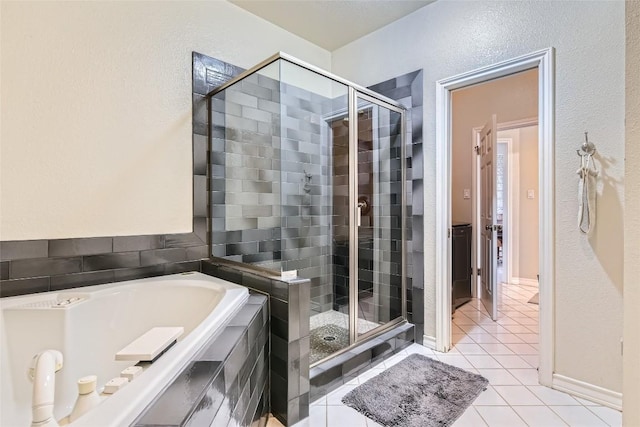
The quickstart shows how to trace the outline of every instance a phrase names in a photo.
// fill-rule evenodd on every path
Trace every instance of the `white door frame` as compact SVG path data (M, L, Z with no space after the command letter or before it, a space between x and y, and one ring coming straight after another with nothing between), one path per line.
M512 167L513 153L513 140L510 138L499 138L499 131L500 125L498 123L498 154L500 154L500 146L505 146L506 150L504 159L503 170L503 182L502 186L503 208L502 224L503 226L502 251L502 261L503 279L505 283L509 283L509 279L512 268L512 260L516 258L512 255L512 240L515 235L513 232L513 223L512 202L519 199L512 196L512 191L515 187L511 181L515 172ZM502 286L499 290L502 291Z
M538 68L539 172L539 215L540 219L539 238L540 287L539 342L540 359L539 368L539 380L542 385L551 386L554 364L554 272L554 155L554 48L547 48L515 58L448 78L436 82L436 265L436 350L441 351L448 351L451 347L451 242L448 236L451 229L451 94L453 90L484 82L534 68Z
M520 161L519 156L519 148L515 150L513 139L509 138L507 144L507 153L505 177L505 182L506 192L507 205L506 212L506 222L503 217L503 223L506 223L506 228L503 232L503 268L505 282L512 283L513 279L514 263L517 259L519 265L519 233L515 233L515 218L520 218L519 199L519 165ZM506 257L506 264L504 261Z

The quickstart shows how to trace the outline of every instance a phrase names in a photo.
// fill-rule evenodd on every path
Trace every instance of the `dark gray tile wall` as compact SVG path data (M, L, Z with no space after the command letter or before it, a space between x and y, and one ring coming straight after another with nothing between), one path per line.
M381 107L374 107L360 110L358 116L358 200L368 203L370 208L362 211L360 220L358 250L358 277L359 317L376 322L386 322L402 316L402 152L401 115ZM348 158L348 136L339 123L334 129L334 135L338 135L334 151L334 172L339 183L334 194L334 233L334 310L348 312L349 263L348 208L346 195L348 190L348 170L345 166Z
M255 264L282 271L298 270L298 276L311 279L312 313L345 308L348 301L348 218L347 210L348 128L339 120L327 120L345 100L332 100L255 73L212 98L211 192L212 238L212 255ZM422 204L422 71L417 71L375 85L370 88L411 108L407 122L408 136L406 150L407 178L407 279L408 314L418 331L418 341L422 342L423 318L422 298L423 293ZM385 310L391 319L400 311L401 258L400 231L400 148L392 143L399 140L399 128L384 135L389 138L384 177L389 184L385 194L385 211L376 213L392 233L379 240L387 253L384 260L374 260L375 252L371 238L360 242L359 261L360 274L359 287L364 300L373 287L373 261L384 277L378 277L379 285L385 286L392 301ZM370 152L364 151L358 155L361 169L371 168ZM275 156L256 163L260 151ZM365 123L360 123L361 132L370 132ZM259 221L266 226L271 220L274 227L260 228ZM262 197L265 203L254 205ZM266 176L277 182L268 182Z
M208 342L177 377L144 411L132 425L136 426L249 426L262 427L267 424L269 409L269 313L268 298L258 294L252 294L248 301L228 324L219 336Z
M311 279L313 311L318 312L330 309L332 305L332 255L330 218L331 178L328 169L331 162L328 140L329 136L327 119L336 108L346 108L346 98L333 100L312 92L254 73L210 98L211 142L210 198L212 255L239 262L249 263L280 272L296 270L298 277ZM276 62L268 68L279 67Z
M331 201L333 193L332 178L329 169L332 163L330 134L328 118L333 116L335 111L346 107L346 98L331 99L289 84L281 83L282 133L281 153L282 183L282 271L296 270L299 277L311 279L311 312L316 313L331 309L333 298L332 286L333 264L332 260Z
M189 242L183 239L172 239L170 235L156 235L154 236L137 236L47 240L37 241L8 241L0 242L1 271L0 296L5 297L32 293L62 290L66 289L169 274L185 271L200 271L200 259L207 257L207 245L194 234Z
M210 146L210 190L209 194L212 223L211 231L212 255L239 262L255 264L281 271L280 208L281 204L280 153L280 87L278 82L261 75L253 74L210 98Z
M307 417L309 413L309 364L310 344L309 333L310 305L310 279L301 279L285 281L260 275L243 267L212 261L202 261L202 272L252 289L270 296L270 333L271 345L270 362L271 366L270 371L271 384L270 397L271 412L285 425L292 425Z
M424 201L424 184L423 129L423 70L418 70L369 87L369 88L410 108L407 123L407 145L405 150L407 166L407 209L406 213L407 235L407 259L405 260L407 269L407 301L408 321L415 325L415 332L416 342L423 344L424 330L424 246L423 234Z
M332 200L332 221L333 243L332 253L333 271L333 297L332 301L334 310L348 313L349 295L349 213L350 209L349 196L349 131L348 122L337 120L331 124L333 137L332 152L333 157L332 168L334 190Z

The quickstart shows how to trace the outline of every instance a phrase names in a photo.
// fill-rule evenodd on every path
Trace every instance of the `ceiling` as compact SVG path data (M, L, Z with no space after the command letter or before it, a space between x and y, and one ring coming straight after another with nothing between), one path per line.
M232 3L266 20L327 50L332 51L409 14L436 0L228 0Z

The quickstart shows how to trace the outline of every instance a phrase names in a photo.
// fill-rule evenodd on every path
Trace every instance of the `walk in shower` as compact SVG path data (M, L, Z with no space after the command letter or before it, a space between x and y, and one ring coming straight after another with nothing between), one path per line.
M211 256L250 265L281 277L303 277L311 280L310 363L315 364L406 320L406 201L405 108L398 103L280 52L210 93L210 172L209 176Z

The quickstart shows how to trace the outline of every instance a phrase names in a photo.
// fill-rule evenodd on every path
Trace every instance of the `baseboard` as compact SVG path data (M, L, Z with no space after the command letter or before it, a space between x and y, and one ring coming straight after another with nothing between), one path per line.
M622 410L622 393L617 392L594 385L578 380L558 374L553 374L552 387L557 390L562 391L577 397L581 398L618 410Z
M516 285L529 286L538 287L538 281L535 279L513 277L510 281L510 283Z
M423 338L423 346L424 346L432 350L436 350L436 338L434 337L424 335Z

